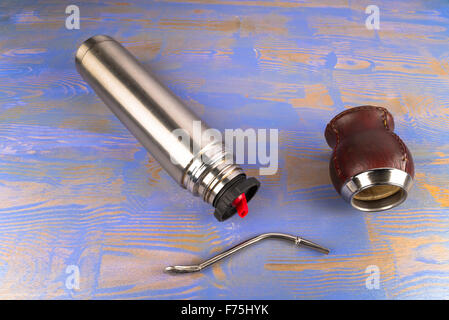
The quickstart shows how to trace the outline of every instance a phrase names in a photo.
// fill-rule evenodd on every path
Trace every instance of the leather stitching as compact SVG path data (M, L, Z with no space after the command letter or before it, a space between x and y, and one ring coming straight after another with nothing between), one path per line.
M398 135L397 135L392 131L389 128L387 124L387 111L385 108L379 107L377 108L382 109L383 113L383 123L388 132L392 135L399 144L402 152L402 157L401 161L405 162L404 170L405 170L406 172L408 159L405 145Z

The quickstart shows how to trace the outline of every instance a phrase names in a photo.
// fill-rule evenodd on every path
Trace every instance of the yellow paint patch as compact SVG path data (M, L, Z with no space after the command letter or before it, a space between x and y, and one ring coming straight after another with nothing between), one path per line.
M14 56L23 55L27 55L38 54L47 52L47 49L43 48L22 48L20 49L12 49L7 51L3 53L4 55L13 57Z
M437 181L431 177L425 175L424 173L419 172L415 174L415 180L421 185L429 192L436 202L437 202L443 207L449 207L449 189L446 188L446 184L444 187L437 185L436 184ZM429 181L433 181L430 184Z
M226 275L223 270L221 266L221 264L214 264L212 268L213 274L216 280L222 281L226 280Z
M440 165L448 165L449 163L449 158L445 158L446 156L446 154L442 152L434 152L435 155L441 158L437 159L434 159L431 163L431 164Z
M303 52L300 51L296 48L290 48L268 47L257 47L258 52L260 61L267 61L278 62L287 66L292 63L298 63L314 65L323 62L317 62L323 57L320 55L315 53Z
M304 86L305 94L305 98L300 98L290 99L289 101L294 108L307 108L320 109L332 111L334 109L329 107L333 105L333 101L327 89L324 85L320 84L315 84L313 85L308 85Z
M300 189L306 189L318 186L328 185L330 182L328 171L328 162L313 159L291 156L286 156L285 161L285 166L287 173L287 191L292 191Z
M397 272L400 277L406 277L420 272L423 270L438 272L449 272L449 264L439 264L438 261L447 261L447 254L449 250L441 243L447 243L447 239L436 236L420 237L416 238L400 237L396 237L390 236L388 240L394 252L395 259L395 263L398 267Z
M435 159L431 164L441 165L445 165L449 164L449 158L445 158L443 159Z
M429 58L428 60L424 60L419 62L408 63L399 61L380 61L376 62L375 67L375 71L386 71L390 72L393 71L408 74L414 74L429 75L436 76L434 75L447 76L448 72L444 67L442 63L434 58Z
M79 117L72 117L63 121L59 126L61 128L79 129L84 130L91 132L104 133L111 133L111 124L109 118L100 118L81 116Z
M115 288L119 289L113 294L119 294L134 293L147 290L169 289L185 287L193 284L195 280L203 276L201 273L192 274L186 277L178 277L168 274L163 273L164 268L169 265L197 263L198 259L195 255L178 252L155 250L138 249L134 248L121 247L118 249L109 247L108 251L116 251L118 254L111 253L103 254L101 260L100 273L98 279L98 287L102 289ZM118 287L125 287L121 291Z
M273 271L290 271L299 272L309 270L319 270L327 273L333 270L352 269L354 273L364 272L368 266L373 265L378 266L385 278L386 277L391 277L394 270L394 264L391 255L387 252L376 252L375 254L369 255L353 255L352 257L323 259L318 259L311 263L307 263L307 261L297 261L300 263L267 263L264 265L265 269Z
M440 187L428 184L423 184L423 185L429 192L435 200L436 201L443 207L449 207L449 189L441 188Z

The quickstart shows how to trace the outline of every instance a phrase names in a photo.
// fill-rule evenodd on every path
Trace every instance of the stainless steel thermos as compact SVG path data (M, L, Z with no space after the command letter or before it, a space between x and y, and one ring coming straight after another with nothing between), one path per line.
M149 71L128 51L119 43L109 36L97 35L85 41L77 50L75 59L77 70L109 108L178 184L187 189L196 196L200 196L208 203L215 207L214 215L220 222L235 214L239 205L236 200L244 198L248 201L253 197L261 184L254 178L247 178L243 170L232 161L226 160L232 157L225 148L223 142L204 142L201 134L195 134L195 123L199 126L201 133L210 128L202 121L178 98ZM176 134L181 129L187 136L187 142Z

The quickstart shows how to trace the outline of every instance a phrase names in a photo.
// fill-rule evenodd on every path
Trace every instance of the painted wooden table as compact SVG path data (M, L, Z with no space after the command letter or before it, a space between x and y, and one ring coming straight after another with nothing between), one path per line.
M177 0L129 3L76 1L81 17L80 29L68 30L65 25L67 1L2 1L0 5L0 298L125 298L176 299L283 298L306 299L316 298L357 299L449 298L449 4L445 1L404 0L400 1L273 1ZM123 43L209 124L216 128L278 128L280 133L280 168L274 176L260 176L262 188L250 205L251 213L244 219L236 217L219 224L213 217L211 207L179 188L110 112L75 71L74 52L81 42L95 34L109 34ZM416 181L408 200L397 208L382 213L361 213L348 206L332 188L327 170L330 151L323 137L325 125L334 115L348 107L365 104L386 105L396 118L396 130L412 151L416 166ZM161 272L166 265L194 263L256 234L270 230L301 235L331 248L332 252L327 256L274 240L264 242L199 274L172 276ZM380 30L367 30L365 8L372 3L380 8ZM380 287L367 286L367 271L379 269ZM257 175L257 167L248 166L249 173Z

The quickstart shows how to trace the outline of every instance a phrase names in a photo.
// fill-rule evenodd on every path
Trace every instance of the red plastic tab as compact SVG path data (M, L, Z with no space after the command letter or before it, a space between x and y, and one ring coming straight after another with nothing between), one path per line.
M232 205L236 208L238 213L241 218L244 218L248 213L248 207L246 198L245 193L243 193L235 199L232 203Z

